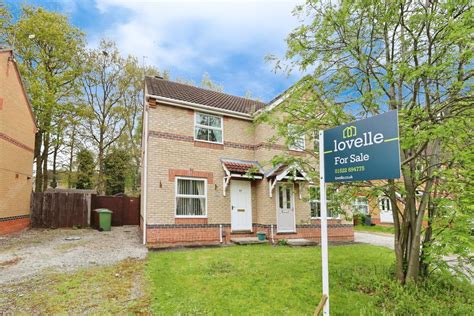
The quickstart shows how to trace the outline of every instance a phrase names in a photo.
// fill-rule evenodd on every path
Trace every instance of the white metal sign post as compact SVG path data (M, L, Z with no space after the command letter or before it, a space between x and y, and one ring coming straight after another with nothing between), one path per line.
M322 272L323 293L327 298L323 311L324 315L329 315L329 284L328 261L328 238L327 215L326 183L334 182L361 181L381 179L396 179L400 177L400 160L399 149L398 112L394 110L365 119L346 124L323 131L319 131L319 150L320 184L321 228ZM325 149L325 137L327 143Z
M322 259L322 272L323 294L327 296L326 302L324 306L323 313L325 315L329 315L329 305L330 301L329 296L329 286L328 251L328 243L327 220L327 211L326 190L325 177L324 154L324 131L319 131L319 155L320 177L320 196L321 218L321 237Z

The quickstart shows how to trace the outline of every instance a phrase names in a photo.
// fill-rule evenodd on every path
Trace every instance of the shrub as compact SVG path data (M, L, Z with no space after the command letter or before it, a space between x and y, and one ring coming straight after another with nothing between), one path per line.
M471 314L474 302L474 288L468 281L457 279L451 275L441 273L433 275L428 279L422 281L417 284L412 283L402 286L394 277L394 267L388 269L375 266L369 267L355 267L351 273L345 275L346 281L353 290L367 294L376 298L375 304L387 314L392 315L466 315Z

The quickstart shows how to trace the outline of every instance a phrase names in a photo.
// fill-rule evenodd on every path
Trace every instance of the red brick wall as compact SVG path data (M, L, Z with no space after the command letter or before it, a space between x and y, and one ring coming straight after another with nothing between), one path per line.
M220 230L219 225L207 225L187 226L180 226L168 225L161 227L149 227L147 230L147 243L151 245L173 245L196 244L218 244L220 240L219 234ZM286 239L303 238L318 241L320 240L320 228L312 226L303 226L297 227L297 233L287 234L277 234L275 225L274 228L274 239L276 243L280 239ZM347 242L354 241L354 231L352 226L348 225L335 225L329 227L328 232L329 241L334 242ZM243 234L232 234L230 225L223 225L223 243L230 243L231 238L238 237L255 237L257 232L263 231L267 233L267 239L271 241L271 227L258 225L254 225L253 229L253 233ZM183 222L180 224L192 224ZM203 220L201 219L192 219L195 220Z
M179 169L169 169L168 172L168 179L170 182L174 182L176 176L192 177L201 178L207 178L208 182L208 184L212 184L214 183L213 178L213 174L212 172L200 171L196 171L192 169L187 170Z
M6 221L0 221L0 235L4 235L16 232L18 232L26 228L30 225L30 218L28 217L29 218L24 218L14 219Z

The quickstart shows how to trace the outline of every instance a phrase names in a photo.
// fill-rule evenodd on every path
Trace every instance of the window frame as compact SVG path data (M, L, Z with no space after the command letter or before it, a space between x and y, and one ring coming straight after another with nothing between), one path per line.
M194 120L193 137L194 141L204 142L214 144L224 144L224 117L219 115L211 114L206 112L194 111ZM217 142L206 140L198 139L197 137L196 128L202 128L207 129L220 130L221 132L222 138L221 142ZM221 125L220 127L216 127L205 125L197 124L197 117L199 114L204 115L215 117L220 119Z
M321 206L320 199L318 198L316 199L309 199L310 209L310 219L321 219L321 216L315 216L317 217L312 216L311 211L311 205L312 201L314 203L315 201L318 205L319 203L319 212L321 215ZM337 217L331 216L327 216L327 219L338 219L340 218L339 213ZM319 187L315 185L312 185L308 187L308 192L309 190L309 189L314 187L314 188L318 189ZM326 200L326 204L328 205L331 200ZM331 211L327 209L327 213L329 213Z
M175 179L175 194L174 198L175 202L174 211L175 218L207 218L208 204L208 196L207 191L208 179L206 178L196 178L190 177L176 176ZM200 215L178 215L177 212L177 206L178 202L177 201L179 197L184 198L205 198L205 204L204 213L206 214ZM204 181L204 195L188 195L178 194L178 180L185 180Z
M393 211L392 202L390 198L384 195L378 198L378 206L380 211L383 212L391 212ZM389 204L389 209L387 210L382 208L383 202L382 204L382 200L388 200Z
M303 133L299 135L301 141L302 140L303 147L302 148L296 147L292 147L295 145L292 145L289 141L287 145L289 151L295 151L302 152L306 150L306 138L304 133ZM289 124L287 125L288 137L290 137L290 129L295 127L292 126L297 126L294 124ZM296 137L295 138L296 140Z
M364 215L370 215L370 205L368 197L362 196L358 196L352 201L351 210L353 214L354 212L354 206L356 206L363 205L361 204L354 204L360 199L365 199L367 208L367 213L364 213Z

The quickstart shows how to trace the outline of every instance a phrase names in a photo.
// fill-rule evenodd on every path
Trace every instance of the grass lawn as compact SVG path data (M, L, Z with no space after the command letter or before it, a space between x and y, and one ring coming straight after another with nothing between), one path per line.
M48 273L16 283L0 286L0 315L22 315L91 314L101 315L105 314L142 313L148 311L149 301L146 282L144 278L144 261L134 260L125 260L113 266L85 268L73 273Z
M353 230L365 232L363 231L370 232L376 232L385 233L394 234L394 227L392 226L371 226L359 225L355 225Z
M147 260L125 260L115 265L87 268L71 273L50 272L19 282L0 286L0 314L96 314L125 314L194 315L198 314L231 315L312 315L321 297L321 280L320 249L316 247L304 248L274 247L267 245L255 245L149 253ZM393 255L389 249L367 245L349 245L330 247L330 267L331 309L333 315L471 315L473 309L474 287L466 282L455 281L451 276L443 278L437 277L436 281L404 289L391 279Z
M320 249L315 247L305 248L275 247L267 245L253 245L222 248L150 253L145 269L150 283L151 311L158 314L228 314L239 315L244 314L267 315L312 315L321 297L321 278ZM394 256L391 250L368 245L349 245L330 247L330 284L332 313L337 315L410 314L469 314L473 309L473 287L465 282L454 285L451 277L448 283L438 282L435 287L431 284L405 290L395 282L392 283L390 274Z

